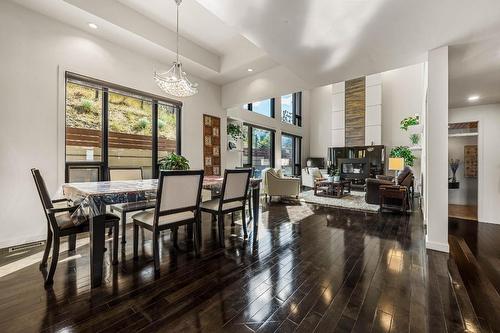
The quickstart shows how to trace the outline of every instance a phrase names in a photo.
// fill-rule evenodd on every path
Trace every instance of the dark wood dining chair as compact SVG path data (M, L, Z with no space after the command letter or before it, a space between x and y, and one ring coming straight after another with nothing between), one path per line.
M219 243L221 247L225 247L224 240L224 215L238 211L241 211L242 217L242 224L245 238L248 238L246 216L245 212L246 202L248 198L248 192L251 169L237 169L233 170L225 170L225 172L220 197L212 200L206 201L201 204L201 211L212 214L213 217L217 217L218 227L218 233Z
M199 256L200 222L200 205L204 171L202 170L190 170L188 171L161 171L160 175L155 209L138 213L132 216L134 227L134 260L138 260L138 247L139 227L152 232L153 236L153 251L155 274L159 273L160 266L159 257L159 237L161 231L169 229L173 234L174 243L176 241L178 227L184 225L191 225L194 230L194 248L196 256Z
M52 247L52 256L49 271L45 280L45 284L49 285L53 283L53 277L58 263L60 244L60 237L69 236L68 245L69 252L75 250L76 246L76 238L77 234L89 231L89 217L77 217L72 214L78 208L74 206L58 207L54 207L54 203L66 200L51 200L44 181L39 170L33 168L31 171L43 207L47 222L47 239L45 249L40 267L41 270L45 268L47 264L49 254ZM107 227L113 227L114 231L113 238L113 264L118 263L118 235L119 217L112 214L106 214L105 222Z
M126 244L126 217L127 213L147 210L155 207L155 200L144 197L143 200L136 201L132 201L127 203L115 204L110 206L110 211L112 212L116 211L121 213L121 227L122 231L121 242ZM123 167L119 168L108 168L108 179L112 181L143 180L143 172L142 168L138 167Z
M252 193L249 186L248 193L248 200L247 198L248 206L249 216L249 220L250 222L253 218L252 199ZM255 168L253 167L251 167L251 173L250 177L253 178L255 173ZM245 167L236 167L236 169L248 169ZM232 216L232 222L234 222L234 216Z

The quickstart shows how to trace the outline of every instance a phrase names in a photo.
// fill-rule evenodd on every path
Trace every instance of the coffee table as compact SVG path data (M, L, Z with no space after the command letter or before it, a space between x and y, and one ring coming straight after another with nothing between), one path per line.
M351 182L347 180L342 180L337 182L324 179L319 179L321 180L316 180L314 188L314 195L318 196L339 197L343 197L346 193L351 193Z

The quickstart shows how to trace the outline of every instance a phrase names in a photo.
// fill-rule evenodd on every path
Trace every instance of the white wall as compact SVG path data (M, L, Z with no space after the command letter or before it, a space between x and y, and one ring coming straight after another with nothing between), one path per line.
M388 155L392 147L403 145L410 146L409 134L400 130L400 121L406 117L422 113L425 98L424 94L425 76L424 63L413 65L381 73L382 83L382 144L386 146ZM334 110L332 95L332 85L326 85L311 90L310 98L311 120L310 155L316 157L327 157L327 150L332 144L332 135L330 130L332 122L332 110ZM414 168L416 180L420 179L420 159L417 159ZM421 154L415 151L417 157Z
M271 96L275 98L275 118L271 118L245 109L240 106L229 108L227 110L227 116L234 119L267 128L275 130L275 168L281 168L281 133L283 132L296 135L302 137L301 163L305 166L305 160L309 155L309 147L310 111L310 92L307 90L302 92L302 126L300 127L286 123L281 121L281 95ZM226 168L232 168L237 166L241 166L241 157L242 153L239 151L226 151ZM241 104L257 101L252 95L248 93L246 101ZM283 95L296 92L297 91L286 91Z
M0 248L45 238L46 224L29 169L33 167L39 168L44 176L50 192L55 193L63 178L64 152L60 150L64 145L64 112L61 108L63 77L61 70L65 69L146 92L163 95L152 79L153 68L168 67L169 58L165 64L160 64L149 58L83 32L9 2L0 1L0 91L2 103L0 127L0 223ZM202 129L202 113L223 117L221 127L225 128L225 112L221 105L221 89L217 86L198 78L192 78L200 84L198 95L183 100L182 123L182 152L190 161L193 168L203 168ZM224 166L225 149L221 149ZM224 135L221 146L226 147Z
M426 143L426 175L427 179L424 194L427 223L427 231L426 248L445 252L449 252L448 239L448 178L448 163L447 159L448 143L448 46L429 51L428 57L428 108L425 119Z
M457 189L448 189L448 204L467 205L477 205L478 183L477 178L465 177L464 156L464 145L477 145L477 136L461 136L459 137L449 137L448 144L448 160L455 159L460 159L459 167L456 173L456 180L460 183L460 187ZM451 168L448 168L448 175L451 179L453 175Z
M425 91L424 87L426 79L425 74L425 64L422 63L405 67L385 72L382 73L382 98L383 102L382 123L382 142L387 148L387 155L392 148L400 145L412 146L409 138L410 133L400 130L400 124L401 120L407 117L417 114L422 115L425 97L424 95ZM421 151L417 150L414 153L417 159L412 167L417 185L421 183ZM418 190L418 185L415 189Z
M452 109L449 110L449 123L478 121L478 162L479 166L478 175L478 221L499 224L500 220L498 216L498 208L500 201L500 152L499 148L500 136L500 104L495 104L491 105L483 105Z
M227 84L222 87L222 104L224 108L238 107L246 103L283 95L304 90L309 89L309 85L284 66L277 66L268 70Z

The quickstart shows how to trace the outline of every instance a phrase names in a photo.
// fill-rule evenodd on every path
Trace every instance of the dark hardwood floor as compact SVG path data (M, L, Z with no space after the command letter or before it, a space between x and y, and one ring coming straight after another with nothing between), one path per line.
M228 219L226 223L226 250L216 247L216 231L208 216L204 216L202 255L195 259L183 232L179 236L180 250L173 250L168 232L162 237L161 276L155 280L151 255L151 241L148 237L142 244L143 255L137 263L132 260L132 238L124 247L120 265L110 266L110 251L106 252L105 281L102 287L90 291L88 238L79 238L76 252L62 254L55 276L53 288L45 289L37 258L40 249L21 255L15 260L10 257L0 261L0 332L79 331L114 332L120 331L246 332L479 332L481 328L454 262L446 254L425 250L422 219L418 212L409 216L387 213L381 215L292 203L265 205L262 209L257 239L253 235L244 243L240 226L231 227ZM106 247L112 247L109 239Z
M450 253L457 265L460 274L468 293L470 299L475 309L480 324L484 331L500 331L500 226L495 224L472 222L468 220L449 219L449 235Z

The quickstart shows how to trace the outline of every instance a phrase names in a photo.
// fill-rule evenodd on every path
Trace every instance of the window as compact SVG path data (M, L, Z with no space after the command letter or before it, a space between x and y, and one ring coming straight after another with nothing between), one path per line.
M273 130L263 128L248 124L244 124L244 129L247 133L243 141L243 167L253 167L255 171L255 177L260 178L262 172L265 168L274 167L274 144L275 134Z
M299 126L303 125L302 124L301 111L301 100L302 92L290 94L281 96L281 112L282 122Z
M301 137L289 134L283 133L281 139L281 166L284 175L299 175L301 171Z
M272 99L268 99L256 102L250 103L246 105L243 106L243 108L260 114L265 116L274 118L275 116L275 98L270 98Z
M106 179L108 167L141 167L145 178L156 178L158 174L158 159L171 152L180 153L180 103L163 98L76 75L71 73L66 73L66 180L69 182L71 170L76 170L81 173L87 170L94 173L98 170L98 180ZM94 174L90 175L79 175L79 178L95 178Z

